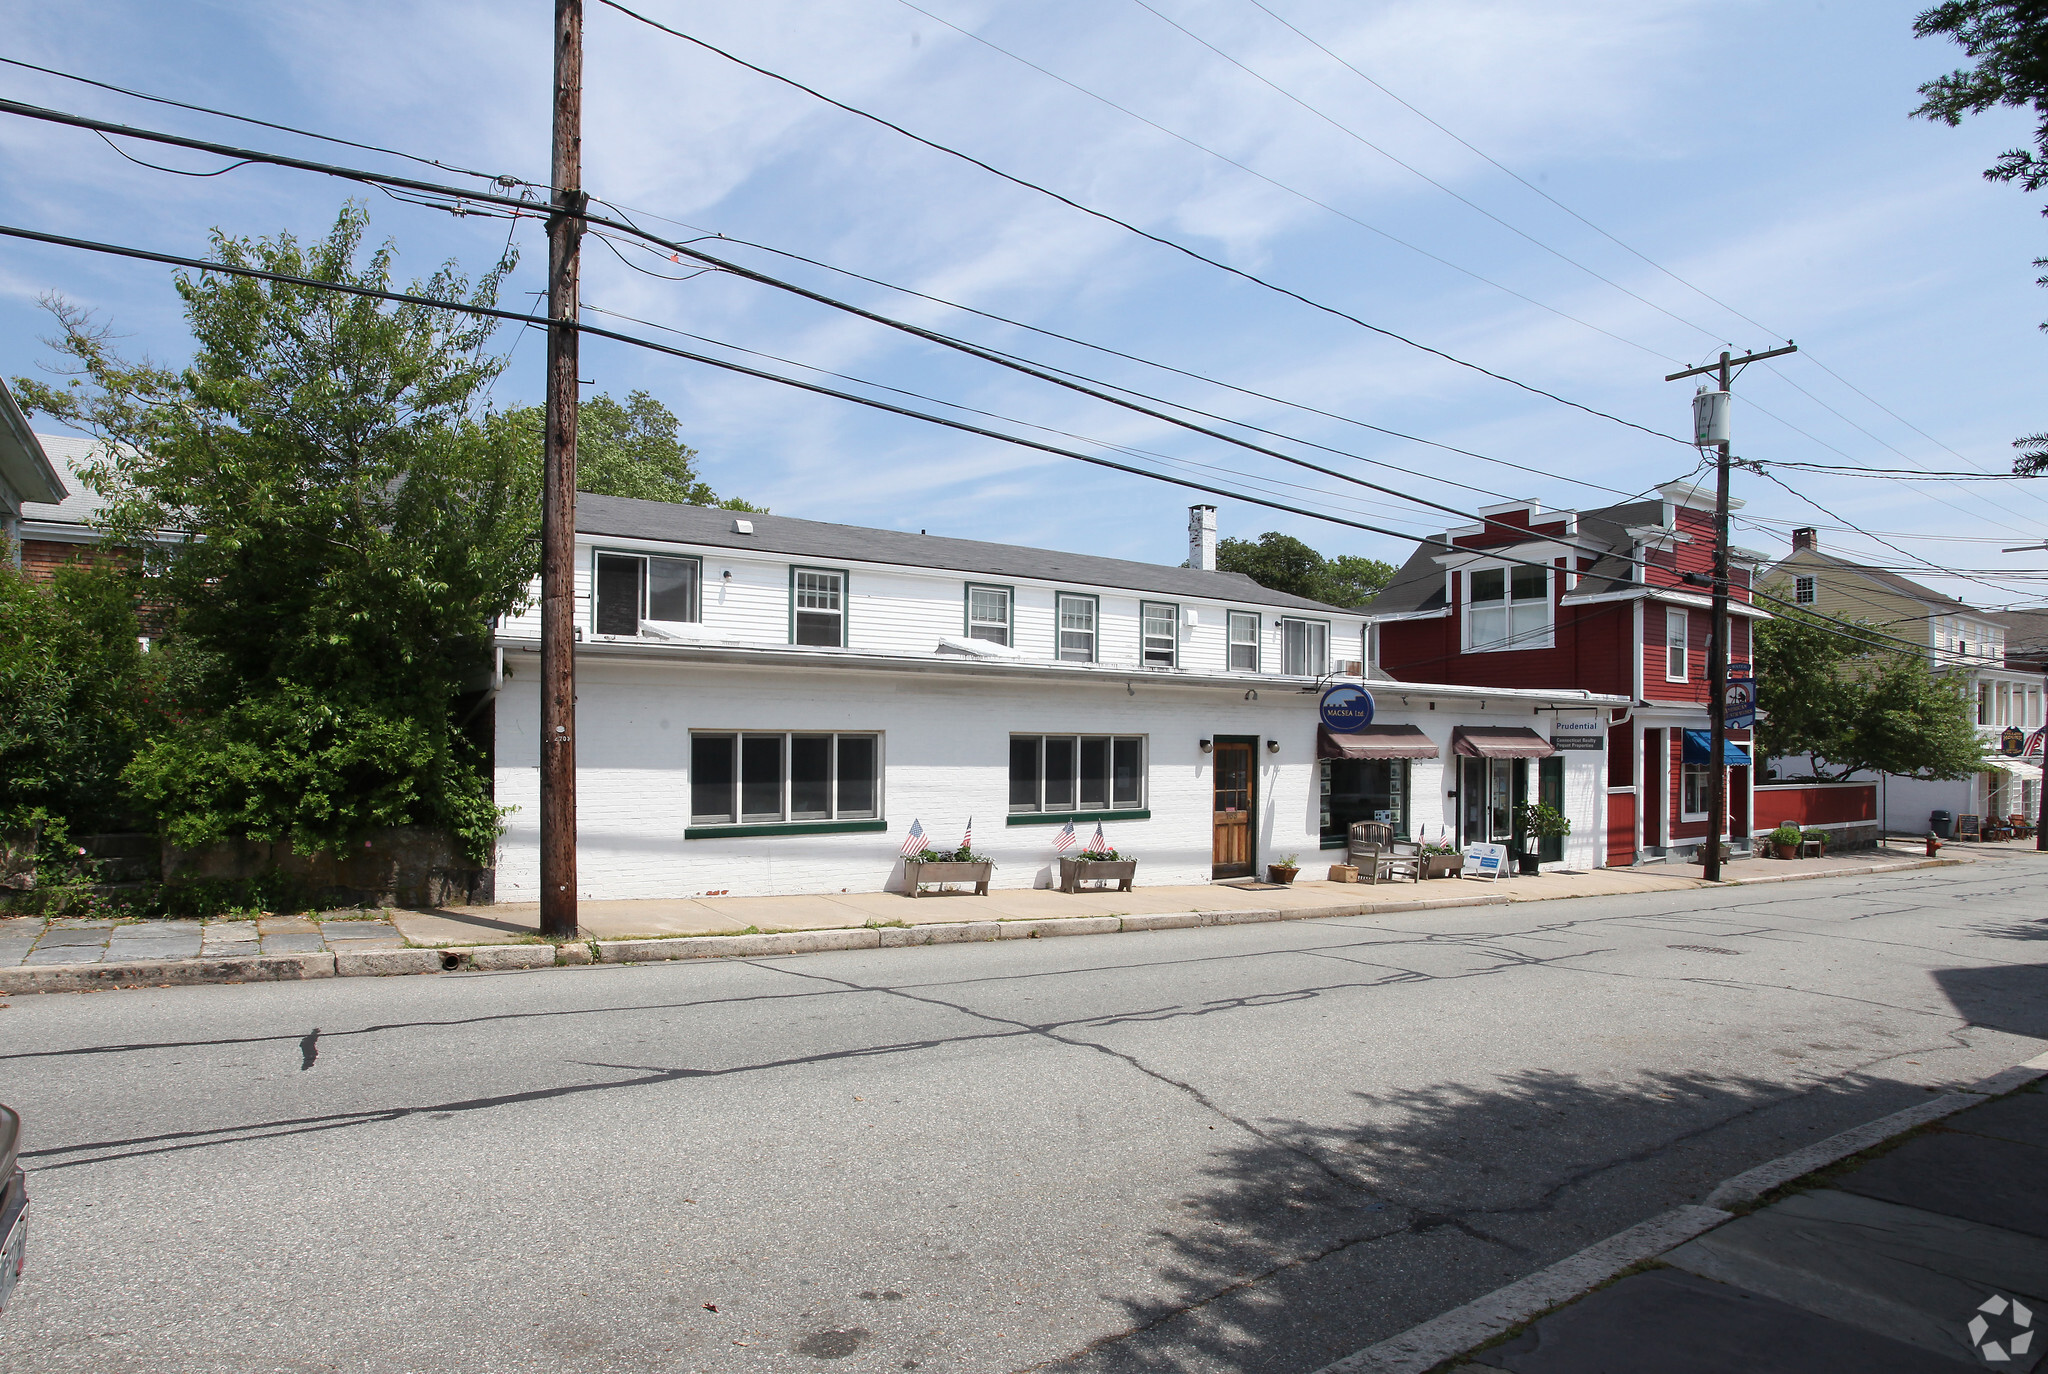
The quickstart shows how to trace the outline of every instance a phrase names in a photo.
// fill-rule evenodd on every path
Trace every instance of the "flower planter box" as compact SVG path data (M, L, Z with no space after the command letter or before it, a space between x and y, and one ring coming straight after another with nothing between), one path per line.
M917 897L923 884L973 884L977 895L986 896L994 864L990 861L974 862L905 860L906 895Z
M1423 859L1422 878L1426 880L1432 879L1461 877L1465 859L1461 853L1452 855L1425 855Z
M1332 864L1328 871L1328 881L1335 883L1350 883L1354 884L1358 882L1358 869L1356 865L1342 864Z
M1117 885L1115 890L1132 891L1137 861L1133 859L1121 860L1092 860L1062 857L1060 861L1061 891L1071 894L1080 891L1080 884L1094 882L1111 882Z
M1281 885L1291 885L1299 870L1294 867L1284 867L1276 865L1268 865L1266 881L1270 884Z
M1799 845L1786 843L1774 843L1775 855L1779 860L1788 861L1797 859L1799 855Z

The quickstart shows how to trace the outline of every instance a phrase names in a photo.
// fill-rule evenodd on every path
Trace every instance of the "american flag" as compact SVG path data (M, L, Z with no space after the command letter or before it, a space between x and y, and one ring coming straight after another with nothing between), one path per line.
M961 850L972 850L972 820L971 816L964 830L960 846Z
M901 855L908 856L922 852L926 845L926 838L920 821L914 820L900 851Z
M1055 849L1063 852L1073 847L1077 842L1077 837L1074 830L1073 823L1069 820L1055 839Z
M1098 824L1095 833L1088 847L1088 852L1107 852L1109 848L1100 821Z

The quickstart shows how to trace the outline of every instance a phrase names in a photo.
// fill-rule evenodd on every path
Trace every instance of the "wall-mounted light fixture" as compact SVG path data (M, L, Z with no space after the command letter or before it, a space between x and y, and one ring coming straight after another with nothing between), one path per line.
M1256 701L1259 699L1256 689L1248 689L1245 694L1244 700L1249 701Z
M1276 739L1268 739L1266 742L1266 747L1269 753L1276 754L1280 751L1280 742Z
M1213 750L1213 739L1204 738L1199 741L1199 747L1202 754L1210 754Z
M733 574L730 569L727 569L722 572L722 579L728 581L732 580Z

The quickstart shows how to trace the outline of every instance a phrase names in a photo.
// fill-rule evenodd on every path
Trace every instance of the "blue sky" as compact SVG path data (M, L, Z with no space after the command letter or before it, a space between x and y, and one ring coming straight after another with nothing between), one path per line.
M1952 129L1906 118L1918 83L1957 64L1959 49L1911 37L1912 3L1345 3L1323 0L1011 0L890 0L640 0L634 8L1007 170L1398 333L1652 429L1687 434L1689 386L1661 378L1718 350L1799 340L1802 356L1750 370L1738 385L1737 453L1757 459L2006 472L2014 436L2048 427L2039 385L2048 302L2029 263L2046 251L2036 200L1978 175L2000 150L2027 141L2025 118L2002 112ZM1490 464L1087 351L744 248L733 256L872 308L1371 460L1277 446L1464 510L1505 497L1587 508L1692 471L1694 451L1485 378L1266 291L774 84L589 0L585 185L637 213L768 245L1325 411L1522 465ZM550 5L536 0L434 3L121 0L56 7L9 5L10 55L122 85L531 179L546 179ZM614 395L645 387L677 412L713 486L790 514L1178 563L1189 493L593 340L583 374ZM586 304L1151 455L1138 463L1408 532L1434 533L1455 520L1101 405L720 273L672 283L634 272L593 242L584 271ZM417 276L451 256L480 271L505 242L502 220L459 220L315 176L253 167L199 180L134 167L90 134L15 119L0 123L0 219L41 229L197 256L208 232L319 234L354 193ZM1783 480L1834 515L1747 474L1738 543L1777 554L1792 524L1821 524L1824 547L1902 568L1979 605L2039 604L2044 557L1998 551L2048 536L2048 484L1913 482L1787 471ZM165 269L10 241L0 245L0 372L20 376L47 358L39 294L57 292L113 325L132 351L173 362L189 347ZM0 67L0 91L18 99L216 139L396 171L407 165ZM1224 535L1286 529L1324 550L1401 560L1405 542L1223 500ZM543 348L520 340L498 399L537 399ZM546 249L529 221L512 295L539 287ZM1389 91L1577 213L1569 215L1389 97ZM1077 85L1260 173L1256 177L1074 89ZM216 158L131 146L148 160L207 171ZM1275 21L1281 16L1380 83L1379 90Z

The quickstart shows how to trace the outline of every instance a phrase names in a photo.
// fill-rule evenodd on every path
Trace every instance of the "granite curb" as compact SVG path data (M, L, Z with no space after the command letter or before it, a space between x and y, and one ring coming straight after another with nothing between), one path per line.
M1597 1243L1535 1273L1319 1369L1314 1374L1428 1374L1512 1328L1572 1302L1636 1265L1664 1254L1735 1218L1737 1213L1778 1188L1904 1134L2048 1076L2048 1053L1969 1084L1835 1135L1739 1174L1716 1187L1702 1204L1677 1207Z
M1023 918L898 926L886 925L752 934L593 939L561 945L511 944L370 950L0 968L0 995L110 988L474 971L511 971L599 963L621 965L709 958L760 957L999 940L1145 932L1271 922L1349 918L1512 904L1601 894L1510 895L1486 891L1470 895L1280 907L1103 916ZM1926 859L1871 868L1869 874L1887 874L1972 862L1964 859ZM1861 875L1837 871L1732 879L1727 886Z

